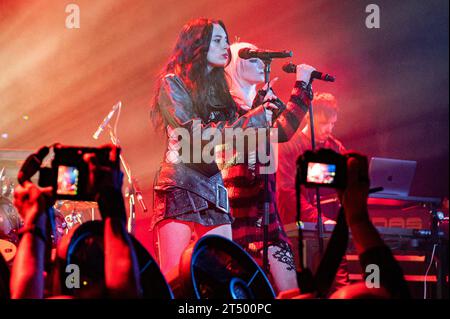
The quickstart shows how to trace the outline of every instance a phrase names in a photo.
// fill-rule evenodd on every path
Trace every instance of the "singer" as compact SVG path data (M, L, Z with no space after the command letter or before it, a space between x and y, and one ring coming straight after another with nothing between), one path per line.
M230 55L228 37L224 24L220 21L202 18L190 21L183 28L176 43L173 53L161 74L151 109L151 116L156 127L160 127L167 135L167 151L155 180L154 189L154 207L151 226L156 236L156 250L162 272L166 274L176 267L185 248L194 240L208 234L216 234L232 239L231 226L232 218L229 212L228 194L224 186L221 174L216 163L183 163L180 151L180 143L191 143L177 133L177 128L184 128L191 136L198 127L193 125L201 120L201 131L210 128L221 130L228 128L266 127L266 115L263 105L239 118L225 78L224 67L230 62ZM203 152L192 143L193 152Z
M291 97L287 105L277 98L271 89L266 87L257 94L256 87L265 81L263 61L258 58L243 59L238 52L242 52L242 48L250 48L254 53L259 51L254 45L247 43L233 43L231 47L232 59L226 70L230 79L230 92L238 107L239 114L245 114L261 104L266 105L267 125L278 129L279 142L285 142L293 135L307 111L310 93L307 88L310 75L314 68L307 66L300 67L297 74L299 80L295 84ZM263 242L264 187L264 176L259 173L256 150L246 149L246 155L234 154L232 159L225 159L221 167L225 185L229 193L231 213L235 220L232 225L233 233L233 239L255 258L260 264L262 260ZM280 221L275 200L275 174L269 174L269 189L271 200L269 212L269 263L272 280L278 292L291 289L297 288L296 269L291 248L286 234ZM233 163L233 158L248 157L247 162L243 164Z

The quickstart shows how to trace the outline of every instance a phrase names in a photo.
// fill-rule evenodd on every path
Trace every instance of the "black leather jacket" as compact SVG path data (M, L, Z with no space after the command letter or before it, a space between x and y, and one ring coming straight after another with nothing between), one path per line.
M256 108L244 116L238 117L237 114L229 121L219 119L207 124L204 123L197 114L195 114L191 96L181 79L177 76L173 74L169 74L162 80L164 81L160 90L159 101L160 110L165 123L173 129L178 128L183 128L187 130L192 138L194 134L199 133L199 130L204 131L208 129L216 129L222 132L226 128L262 128L267 126L264 108L261 106ZM187 165L191 168L199 171L206 175L211 175L218 172L217 165L213 164L208 164L205 168L205 163L188 163ZM203 150L191 145L192 155L195 151L200 152Z

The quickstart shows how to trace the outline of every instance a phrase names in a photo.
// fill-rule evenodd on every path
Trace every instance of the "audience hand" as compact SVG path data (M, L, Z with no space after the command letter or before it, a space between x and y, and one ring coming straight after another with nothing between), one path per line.
M368 173L368 162L367 157L357 153L351 152L345 154L347 157L347 184L346 189L338 192L341 203L343 205L346 217L347 224L350 226L357 223L369 221L369 218L367 204L370 183Z
M54 204L54 200L52 196L52 187L41 188L29 181L25 181L23 185L19 185L15 187L14 194L14 204L24 222L24 226L30 226L35 224L39 218L41 216L45 213L46 209Z

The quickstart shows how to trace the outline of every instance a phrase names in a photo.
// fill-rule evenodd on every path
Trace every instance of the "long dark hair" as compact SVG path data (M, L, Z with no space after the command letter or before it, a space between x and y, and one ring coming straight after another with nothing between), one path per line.
M198 115L204 122L208 121L212 108L218 107L223 108L227 119L231 119L235 115L236 107L229 91L224 68L214 68L209 72L207 72L207 56L212 36L214 24L218 24L224 29L226 34L228 34L222 21L204 18L192 20L185 24L178 38L171 57L159 76L156 90L151 107L151 117L156 127L161 127L164 121L161 117L159 106L158 98L162 83L163 78L169 73L173 73L180 77L191 95L193 102L194 113ZM229 55L231 59L231 53L229 50Z

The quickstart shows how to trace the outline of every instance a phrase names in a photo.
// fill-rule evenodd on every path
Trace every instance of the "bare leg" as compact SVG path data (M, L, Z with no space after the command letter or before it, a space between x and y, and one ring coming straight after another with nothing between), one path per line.
M209 235L218 235L226 238L230 240L232 240L232 231L231 224L223 224L225 225L215 226L215 227L211 229L206 231L202 236Z
M286 245L286 247L282 246L269 246L269 259L270 271L274 281L276 287L279 292L292 289L298 288L296 270L294 261L291 249Z
M159 262L161 271L165 276L169 274L169 272L179 265L180 258L182 254L191 241L192 234L192 230L188 223L186 223L174 220L167 220L169 221L164 221L157 225L156 231L157 233Z

